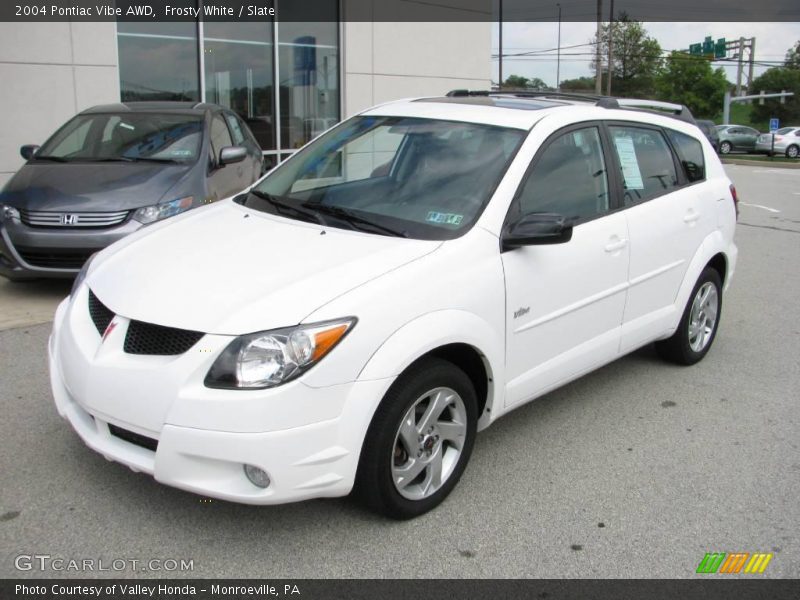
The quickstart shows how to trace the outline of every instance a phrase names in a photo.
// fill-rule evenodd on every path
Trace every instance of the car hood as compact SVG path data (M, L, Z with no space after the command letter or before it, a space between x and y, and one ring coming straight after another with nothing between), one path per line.
M124 239L103 252L93 264L86 281L98 298L114 312L128 318L171 327L227 335L237 335L298 324L319 307L366 282L434 251L442 242L404 239L316 225L253 211L229 201L194 210L150 231L146 228Z
M34 163L25 164L4 187L1 199L3 203L30 210L55 211L116 211L133 209L157 203L191 169L191 165L147 163Z

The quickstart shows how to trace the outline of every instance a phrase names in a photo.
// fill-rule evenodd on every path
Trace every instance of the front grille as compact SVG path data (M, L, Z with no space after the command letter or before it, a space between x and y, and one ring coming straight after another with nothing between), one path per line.
M75 248L63 249L36 248L21 246L17 246L16 249L24 261L33 266L58 269L71 269L76 270L81 268L91 255L98 251L98 248L88 249Z
M88 305L90 316L100 335L103 335L115 315L111 310L101 303L101 302L90 289Z
M35 211L20 209L20 219L24 224L32 227L55 228L74 228L78 229L93 228L105 228L117 225L125 221L131 211L99 212L69 212Z
M124 344L124 351L131 354L146 355L177 355L185 353L203 337L203 333L199 332L173 328L132 320L129 324Z
M158 440L127 430L111 424L108 424L109 430L112 435L127 442L154 452L157 450L158 444Z

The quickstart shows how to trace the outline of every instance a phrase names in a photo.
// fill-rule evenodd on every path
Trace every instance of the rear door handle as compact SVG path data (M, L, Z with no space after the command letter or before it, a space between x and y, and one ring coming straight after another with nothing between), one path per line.
M612 253L620 250L624 248L627 244L627 239L621 239L616 241L608 243L605 247L605 251L608 253Z

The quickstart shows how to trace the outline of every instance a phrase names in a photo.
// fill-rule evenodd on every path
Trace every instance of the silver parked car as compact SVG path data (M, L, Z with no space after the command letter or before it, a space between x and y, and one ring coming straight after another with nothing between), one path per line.
M790 158L798 158L800 155L800 127L794 126L790 127L785 127L776 131L774 137L774 148L771 133L761 134L758 139L755 150L758 153L764 153L771 156L773 154L783 154Z
M724 124L716 127L719 137L719 143L718 150L720 154L728 154L733 151L754 152L760 132L753 128L739 125L728 124Z

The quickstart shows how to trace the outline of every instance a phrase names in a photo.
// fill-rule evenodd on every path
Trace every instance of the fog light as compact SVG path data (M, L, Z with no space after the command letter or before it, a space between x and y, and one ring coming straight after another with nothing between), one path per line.
M267 473L263 470L255 466L244 464L244 471L247 477L252 484L260 488L267 488L271 482Z

